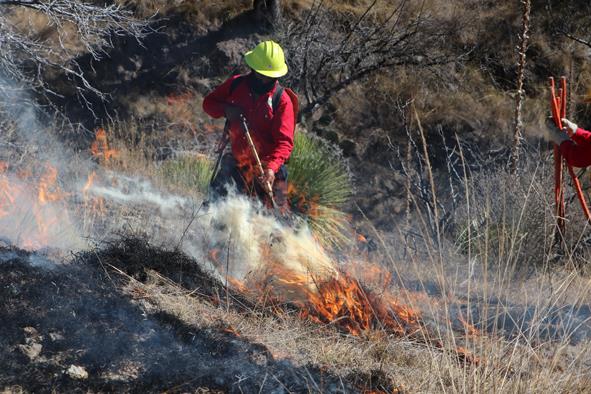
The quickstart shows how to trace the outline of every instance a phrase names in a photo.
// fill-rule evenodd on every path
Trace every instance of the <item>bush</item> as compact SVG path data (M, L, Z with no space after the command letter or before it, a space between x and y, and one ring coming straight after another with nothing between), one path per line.
M350 175L344 161L339 152L318 138L314 138L302 132L297 132L295 138L295 146L288 164L289 178L289 198L292 209L297 213L304 215L314 234L326 245L337 247L345 245L349 240L347 232L348 226L348 216L341 210L352 195L352 189Z

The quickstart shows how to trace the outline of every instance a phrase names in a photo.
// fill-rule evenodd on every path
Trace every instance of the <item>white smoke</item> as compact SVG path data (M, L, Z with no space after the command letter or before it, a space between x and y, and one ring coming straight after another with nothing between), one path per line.
M216 263L219 271L247 285L269 277L270 272L276 271L310 279L323 279L336 274L335 263L316 241L306 225L296 230L282 223L263 209L260 204L242 196L232 196L209 207L207 214L201 215L195 227L201 230L195 234L203 243L201 253L208 251L208 255L194 255L198 260L211 259L212 252L217 251L218 255ZM186 252L195 252L187 248Z
M244 196L232 194L227 198L211 204L205 209L200 202L190 198L167 193L157 189L148 180L110 173L103 180L93 184L87 191L92 196L104 198L111 212L116 212L117 206L132 211L137 221L136 228L153 243L167 248L178 247L206 268L214 267L221 279L226 275L241 281L258 279L268 269L279 268L301 276L312 275L318 279L335 274L334 264L330 257L317 243L306 225L296 230L283 224L265 210L260 203ZM116 222L119 215L108 215L112 222ZM112 227L111 232L118 232Z
M192 205L192 201L188 198L175 195L165 194L154 187L148 180L136 178L110 172L105 174L105 182L115 186L106 186L102 184L93 184L87 191L91 194L97 197L101 197L120 204L141 205L149 205L155 207L163 214L172 214Z

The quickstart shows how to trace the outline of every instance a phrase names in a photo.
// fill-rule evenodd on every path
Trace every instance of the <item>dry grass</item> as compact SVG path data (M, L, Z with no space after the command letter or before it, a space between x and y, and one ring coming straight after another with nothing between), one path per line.
M547 178L549 167L533 164L527 177L514 178L500 170L465 180L463 191L466 197L455 218L457 225L469 223L462 231L440 234L440 243L426 225L425 212L420 209L415 214L416 224L412 229L400 227L400 237L388 238L377 230L372 234L381 244L381 253L371 259L386 266L400 282L390 288L402 303L420 311L424 325L424 340L394 336L380 330L366 331L359 338L344 334L335 327L318 325L300 319L296 312L277 312L277 308L255 300L249 307L237 307L232 295L230 305L225 304L226 294L223 288L218 289L218 296L204 298L192 289L172 281L151 270L143 284L131 279L127 285L127 292L151 312L167 311L193 327L231 332L249 341L263 344L276 359L288 359L298 366L312 365L344 378L355 374L381 371L393 385L410 392L585 392L589 384L588 369L591 351L588 340L573 341L573 328L588 324L588 317L577 315L580 307L591 303L591 286L587 275L574 269L590 259L591 253L580 236L590 231L574 215L569 222L569 232L559 261L552 247L554 228ZM458 361L454 351L442 351L439 341L449 350L462 346L481 361L477 364L468 364ZM458 315L476 327L458 326ZM555 330L550 337L546 336L548 327ZM360 267L369 262L361 260Z
M246 0L199 1L185 0L171 2L163 0L118 0L119 3L125 4L135 8L137 14L142 17L148 17L153 15L157 15L161 17L168 17L174 15L180 15L187 21L195 25L200 29L205 29L218 26L225 21L247 10L252 6L252 1Z
M354 373L370 373L379 369L396 387L413 392L544 392L557 390L561 392L584 392L589 381L585 365L591 355L588 344L570 345L566 336L553 342L540 340L534 332L523 331L511 338L505 338L499 330L466 338L467 333L460 330L449 330L444 321L437 337L451 349L462 343L482 361L477 365L466 365L457 361L452 353L443 352L437 347L418 343L414 340L389 336L382 332L365 332L360 338L344 335L329 326L319 326L299 319L296 313L269 313L273 308L262 304L246 309L226 305L224 291L212 299L197 296L192 289L184 288L150 270L147 279L142 283L132 280L128 282L127 292L151 312L168 311L192 327L230 332L246 340L263 344L276 359L288 359L298 366L313 365L344 378ZM509 303L521 298L536 306L540 314L531 320L534 328L545 320L543 303L579 302L589 299L589 284L571 273L536 276L522 283L499 280L498 271L493 268L485 280L475 270L467 285L451 265L457 265L462 257L452 252L453 262L440 260L436 255L431 259L415 254L402 260L390 255L394 270L406 277L413 275L426 283L435 280L445 283L447 295L413 298L411 292L400 292L401 299L418 308L419 302L425 316L444 314L456 303L458 294L469 294L467 305L481 306L483 294L486 300L501 297ZM501 312L492 309L483 311L484 318L492 318ZM445 263L446 274L441 271Z

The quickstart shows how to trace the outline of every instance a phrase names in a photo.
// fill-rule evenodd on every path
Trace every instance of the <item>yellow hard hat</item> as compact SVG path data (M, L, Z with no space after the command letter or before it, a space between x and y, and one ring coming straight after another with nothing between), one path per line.
M273 78L278 78L283 76L288 73L288 68L285 62L284 52L279 44L270 40L261 42L252 50L245 54L245 60L248 66L258 73Z

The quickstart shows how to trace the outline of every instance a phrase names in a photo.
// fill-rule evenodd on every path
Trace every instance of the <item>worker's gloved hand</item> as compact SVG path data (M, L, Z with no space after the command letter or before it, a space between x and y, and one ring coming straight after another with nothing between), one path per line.
M569 136L571 136L576 133L576 132L578 128L577 124L576 124L565 118L562 118L561 121L564 129L565 129Z
M264 171L264 175L258 178L259 182L267 193L272 193L272 186L274 182L275 178L275 172L271 169L267 169Z
M547 141L553 142L559 145L563 142L569 139L568 135L563 131L558 128L555 124L552 118L546 120L546 125L543 136Z
M242 110L240 107L230 104L226 104L224 108L224 112L226 119L227 119L232 122L239 120L242 114Z

